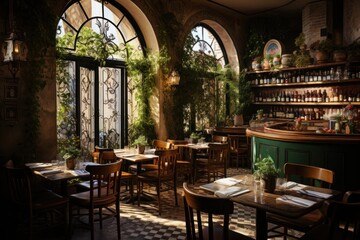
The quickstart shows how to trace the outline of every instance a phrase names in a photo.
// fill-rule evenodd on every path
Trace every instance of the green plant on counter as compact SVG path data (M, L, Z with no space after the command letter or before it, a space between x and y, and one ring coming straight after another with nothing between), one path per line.
M275 167L275 164L273 160L269 154L267 157L261 158L262 157L257 158L255 163L254 164L254 176L263 179L275 178L279 176L280 170Z
M318 40L314 42L310 45L310 49L314 51L319 50L319 51L323 51L329 53L334 50L334 45L332 41L328 39L323 39L325 40Z

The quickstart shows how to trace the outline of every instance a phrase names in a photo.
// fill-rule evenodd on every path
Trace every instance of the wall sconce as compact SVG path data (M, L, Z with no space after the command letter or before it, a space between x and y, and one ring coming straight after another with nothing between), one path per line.
M180 80L180 76L178 72L174 70L174 72L173 70L169 78L170 82L171 87L172 86L176 86L179 85Z
M14 32L10 33L10 37L4 40L2 48L3 53L4 63L8 63L9 70L14 78L15 78L18 71L19 71L20 65L20 61L26 61L27 55L27 48L25 43L21 40L17 38L16 34Z
M13 18L13 1L9 1L9 23L10 27L12 30L9 35L9 37L5 39L1 46L2 50L3 58L4 63L8 63L9 70L14 78L15 78L18 71L19 71L20 65L20 61L26 61L27 57L27 54L28 50L26 45L24 42L15 31L15 22Z

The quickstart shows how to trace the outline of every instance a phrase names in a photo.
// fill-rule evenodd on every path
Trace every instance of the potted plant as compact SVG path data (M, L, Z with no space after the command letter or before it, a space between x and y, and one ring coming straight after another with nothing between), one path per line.
M301 50L305 50L307 46L306 47L305 40L305 34L302 32L301 32L298 37L295 38L295 45Z
M323 39L325 40L318 40L314 42L310 45L310 48L313 52L314 50L314 56L317 64L319 64L327 62L329 58L329 54L333 51L333 45L332 41L328 39Z
M280 170L276 168L273 160L269 154L267 157L263 158L257 158L256 162L254 164L254 173L255 177L262 179L264 182L264 188L265 192L274 192L276 185L276 178L279 176Z
M63 155L62 156L65 161L67 169L71 169L71 170L75 169L76 161L76 160L81 154L81 150L75 146L74 145L70 145L66 147L65 147L62 152Z
M360 59L360 38L358 38L346 47L347 55L347 60L350 61L359 61Z
M138 152L139 154L143 154L145 151L145 146L149 145L148 144L146 137L144 135L140 135L137 139L134 140L133 145L138 147Z
M264 70L269 70L271 68L272 60L273 59L272 55L268 54L267 54L264 58L262 66Z
M200 137L201 137L201 133L193 132L192 132L190 136L191 142L192 143L197 143Z

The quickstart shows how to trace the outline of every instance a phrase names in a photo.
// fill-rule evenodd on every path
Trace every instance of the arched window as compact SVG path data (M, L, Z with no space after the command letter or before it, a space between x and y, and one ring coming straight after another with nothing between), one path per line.
M82 149L90 151L97 145L101 147L116 148L122 147L127 144L127 131L128 105L131 98L128 94L128 81L125 61L127 54L125 46L129 45L134 49L142 51L145 47L144 40L138 26L127 10L115 1L85 0L78 0L70 2L57 25L57 47L63 49L57 65L57 80L58 112L57 117L58 143L75 136L79 138Z
M222 41L214 30L207 24L201 23L193 28L187 39L184 50L183 68L184 70L182 78L188 78L187 84L193 91L188 99L192 99L184 107L184 117L185 131L191 132L202 129L206 127L214 127L219 121L223 121L229 112L226 93L226 84L219 80L218 74L229 62ZM186 77L186 72L189 73Z

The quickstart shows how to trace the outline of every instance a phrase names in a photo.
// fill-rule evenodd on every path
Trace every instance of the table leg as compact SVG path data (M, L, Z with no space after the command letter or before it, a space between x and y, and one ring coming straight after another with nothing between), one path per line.
M267 226L266 215L266 211L260 209L256 209L256 239L259 240L266 240L267 238Z

